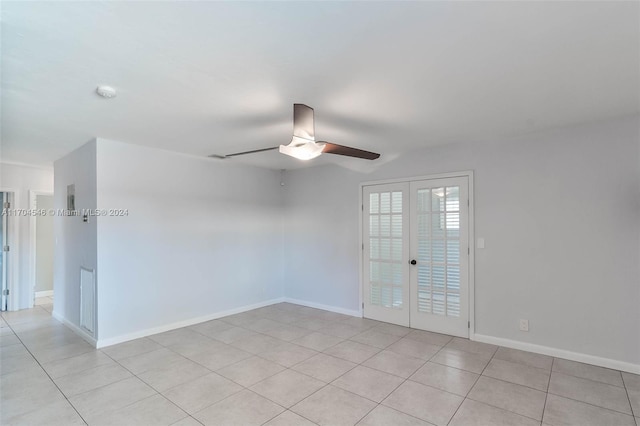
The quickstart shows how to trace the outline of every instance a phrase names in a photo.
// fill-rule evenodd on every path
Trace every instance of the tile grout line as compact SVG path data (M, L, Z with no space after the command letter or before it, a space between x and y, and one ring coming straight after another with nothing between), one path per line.
M545 394L545 399L543 407L543 412L542 414L541 425L543 421L544 423L544 419L547 408L547 404L549 392L548 392L550 384L551 376L553 373L553 366L555 362L555 357L552 357L551 369L549 377L549 381L547 387L547 391Z
M492 354L491 358L489 359L487 363L482 370L478 375L478 377L474 383L474 384L469 390L447 423L449 425L459 410L460 408L468 398L468 395L473 389L479 380L483 375L484 372L488 366L494 358L499 348L500 347L496 347L496 348Z
M160 396L165 399L188 416L191 415L188 413L179 406L172 401L166 397L159 391L150 384L145 381L126 367L106 353L102 353L106 356L113 360L117 364L130 373L131 375L139 380L154 391L157 393L155 394ZM151 395L151 396L140 399L130 403L120 408L120 410L128 407L145 400L156 395ZM141 354L142 355L150 352L146 352ZM111 385L110 384L102 386L102 387ZM127 379L123 379L122 381Z
M8 326L16 336L25 349L33 358L38 364L38 365L42 371L65 399L67 402L85 424L88 425L88 423L71 402L64 392L63 392L51 377L47 371L43 368L40 362L27 347L23 342L21 338L15 332L12 326L7 322ZM29 413L37 410L32 410L27 413Z
M626 383L624 376L621 372L621 377L623 382L623 386L624 386L631 411L631 415L636 423L637 425L636 414L640 415L640 413L635 413L633 406L632 402L631 404L631 399L629 394L629 390Z
M295 404L292 407L304 401L328 386L332 384L336 380L345 375L359 366L364 366L363 363L375 356L386 349L386 347L384 348L378 348L376 349L380 349L377 353L368 358L361 363L355 363L354 362L355 366L346 371L342 374L340 375L330 382L326 383L327 384L306 397L299 401ZM376 405L359 419L357 420L356 424L358 423L372 411L380 405L381 405L381 401L380 403L373 401L367 398L349 391L345 389L338 387L340 389L347 392L357 396L358 397L362 398L375 403ZM397 388L403 384L406 379L401 383L391 392L387 395L387 396L394 392ZM324 352L320 352L327 356L330 356L337 359L342 360L342 358L335 357L331 355L327 354L324 354ZM339 344L343 342L341 342L337 343L337 344L325 349L326 350L338 345ZM346 339L342 341L351 341L353 340L347 339ZM291 411L298 415L300 415L301 414L294 412L296 411ZM390 343L387 347L392 345L394 343ZM301 361L300 363L294 365L298 365L305 361ZM371 329L368 329L362 332L368 331ZM364 344L365 343L357 342L356 343ZM318 381L320 379L314 378ZM380 370L375 369L379 372ZM299 372L303 375L304 373ZM296 371L298 370L294 370L292 371ZM309 376L307 377L311 377L313 376ZM312 421L312 423L316 423L314 422ZM372 345L367 345L370 346Z

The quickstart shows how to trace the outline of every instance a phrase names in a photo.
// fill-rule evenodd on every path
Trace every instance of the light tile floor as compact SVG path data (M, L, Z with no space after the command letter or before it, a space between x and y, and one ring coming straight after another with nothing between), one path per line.
M640 411L640 376L544 356L284 303L96 350L50 316L51 301L42 299L32 310L4 313L0 322L0 424L7 425L265 425L565 425L640 425Z

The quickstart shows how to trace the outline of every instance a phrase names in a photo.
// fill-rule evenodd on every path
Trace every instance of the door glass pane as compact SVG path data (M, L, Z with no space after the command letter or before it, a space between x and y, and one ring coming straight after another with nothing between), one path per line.
M428 214L419 214L417 218L418 222L418 230L417 228L419 238L422 239L428 238L430 234L430 225L429 221L430 219L430 215Z
M432 285L435 290L439 290L444 291L445 285L445 267L441 265L432 265Z
M441 214L432 214L431 221L432 226L431 229L431 234L433 238L444 238L445 214L443 213Z
M447 240L447 251L446 255L448 264L460 264L460 244L458 240Z
M402 238L402 215L398 214L396 214L392 216L391 220L391 224L392 236L396 238Z
M459 238L460 217L460 213L456 212L457 213L446 213L446 220L447 238Z
M380 213L385 214L387 214L391 212L391 193L387 192L385 192L380 194Z
M402 286L403 282L402 277L402 268L401 264L394 263L393 265L392 263L393 279L393 284L397 286Z
M432 313L438 315L443 315L446 313L445 302L444 292L438 291L432 291Z
M445 240L432 240L432 262L445 263Z
M379 216L375 215L371 215L373 216L370 216L370 229L369 234L371 237L375 237L379 236Z
M402 307L403 297L403 292L402 287L396 286L392 287L393 295L392 304L394 308L400 308Z
M391 240L387 238L381 238L380 241L380 258L384 260L391 260Z
M370 196L370 212L371 214L375 214L379 213L379 194L377 193L371 193Z
M421 289L419 286L418 291L418 312L431 313L432 309L431 300L431 293L430 289Z
M380 263L378 262L370 261L370 281L373 282L379 282L381 281L380 274Z
M402 240L400 239L393 239L391 242L392 246L391 247L391 252L392 250L391 257L394 262L395 261L400 262L402 259Z
M381 288L381 305L382 307L391 308L392 306L392 298L391 287L389 286L385 286Z
M460 297L459 293L447 293L447 316L458 317L460 316Z
M429 189L421 189L417 191L417 209L418 213L425 212L429 212L431 203L431 193Z
M402 192L396 191L397 192L392 192L392 213L402 213Z
M446 199L446 211L459 211L460 200L459 197L459 187L456 186L452 187L447 187L445 195Z
M432 209L434 212L439 211L444 211L445 209L444 199L445 193L445 187L441 188L433 188L431 192L433 193L431 198L432 202Z
M430 262L431 260L430 255L431 257L431 251L430 244L429 240L424 239L418 241L418 259L416 259L420 262Z
M460 291L460 267L456 265L447 265L447 291L458 292Z
M379 239L375 238L370 238L370 259L379 259L380 257Z
M376 284L372 283L371 288L370 301L371 305L374 305L379 306L381 302L380 286Z
M391 216L389 215L381 215L379 216L380 226L380 235L384 237L389 237L391 234Z

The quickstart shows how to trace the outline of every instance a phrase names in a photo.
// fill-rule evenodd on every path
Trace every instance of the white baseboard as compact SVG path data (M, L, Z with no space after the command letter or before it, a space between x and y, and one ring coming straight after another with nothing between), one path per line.
M612 359L595 356L571 351L540 345L508 339L478 334L476 334L472 340L480 342L541 354L569 360L632 373L636 374L640 374L640 365Z
M352 310L321 304L289 298L284 298L284 302L305 306L318 309L329 311L346 315L357 317L362 317L362 313L357 310Z
M52 313L52 317L61 322L86 341L95 347L97 343L95 338L94 338L89 334L81 328L71 322L59 314L54 310Z
M53 290L48 290L50 291L41 291L35 292L35 296L36 298L41 297L49 297L53 296Z
M240 313L270 305L283 302L285 298L279 298L270 300L215 313L180 321L127 334L103 339L97 339L96 348L101 348L156 334L212 320L231 315Z

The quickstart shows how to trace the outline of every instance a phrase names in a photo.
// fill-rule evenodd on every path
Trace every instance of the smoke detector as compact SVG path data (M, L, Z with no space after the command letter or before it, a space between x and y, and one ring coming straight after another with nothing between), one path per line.
M114 88L110 86L101 85L97 87L96 92L99 95L107 99L115 97L117 93L116 92L115 88Z

